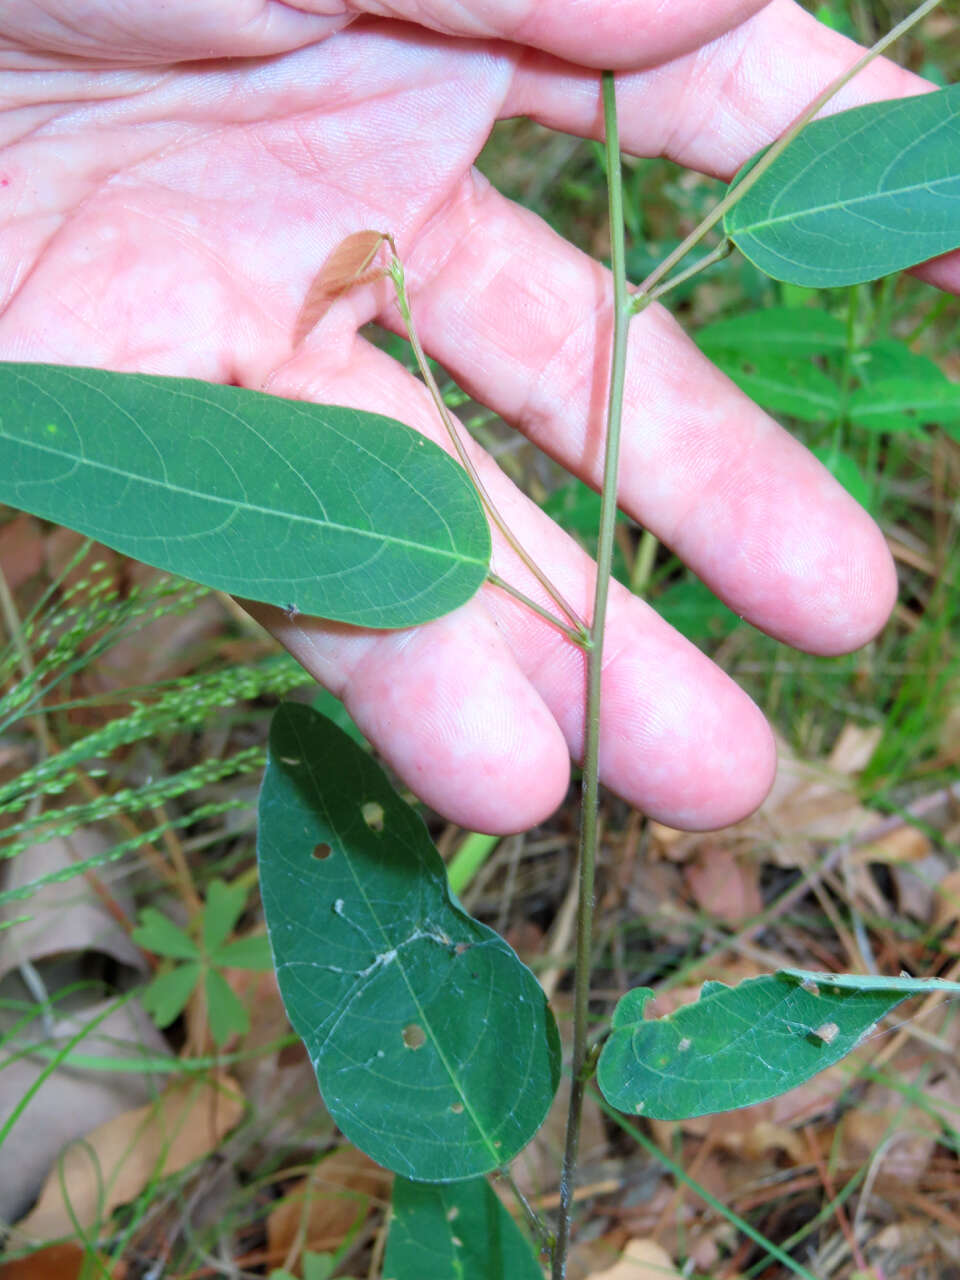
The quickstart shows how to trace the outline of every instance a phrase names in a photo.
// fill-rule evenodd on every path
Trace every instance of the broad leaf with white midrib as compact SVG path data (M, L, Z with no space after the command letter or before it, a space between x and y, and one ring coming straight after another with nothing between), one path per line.
M397 1177L393 1188L389 1234L383 1269L384 1280L542 1280L542 1272L531 1247L484 1178L447 1185L424 1184Z
M289 703L277 711L271 730L269 761L260 800L258 849L263 902L281 991L292 1024L307 1046L327 1108L347 1137L379 1163L408 1177L438 1182L473 1177L510 1161L540 1127L557 1087L560 1063L557 1030L537 980L495 932L470 918L449 895L443 864L418 814L399 797L374 759L333 724L307 707Z
M0 500L76 529L145 562L235 594L335 620L374 627L413 626L456 608L473 594L485 579L490 553L490 531L468 476L440 448L397 421L347 408L317 405L199 381L44 365L0 364Z
M725 216L725 232L752 262L773 278L808 287L846 286L911 267L960 246L960 83L943 90L911 98L875 103L815 121L801 132Z
M644 1007L655 993L642 987L623 995L614 1013L612 1030L599 1059L597 1080L605 1099L619 1110L661 1120L677 1120L744 1107L783 1094L835 1063L856 1047L881 1019L909 996L936 989L960 993L960 984L908 978L841 976L787 969L780 974L748 979L731 988L720 982L705 982L699 999L660 1019L644 1019Z

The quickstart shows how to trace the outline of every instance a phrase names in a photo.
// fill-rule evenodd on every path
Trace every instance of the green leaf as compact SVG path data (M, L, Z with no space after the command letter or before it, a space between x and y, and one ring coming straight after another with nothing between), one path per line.
M922 429L925 424L946 426L960 424L960 385L943 378L938 382L898 377L856 389L850 396L848 410L850 421L856 425L873 431L890 432L905 432L916 435L924 434Z
M663 1120L675 1120L740 1108L783 1094L844 1057L872 1031L876 1023L912 993L901 980L842 980L833 975L801 975L799 971L745 980L734 988L715 981L704 984L699 1000L659 1020L643 1020L643 1008L654 992L642 988L626 993L615 1009L612 1032L604 1047L598 1064L598 1083L608 1103L620 1110Z
M836 448L831 444L811 450L814 454L856 501L868 510L873 510L873 491L871 485L863 475L857 462L850 454Z
M396 794L380 767L342 731L306 706L289 703L275 713L259 812L260 885L280 988L292 1025L307 1045L327 1107L345 1135L380 1164L406 1176L435 1182L469 1178L509 1162L536 1132L548 1110L558 1082L560 1063L558 1033L538 982L497 933L471 919L450 897L443 865L418 814Z
M708 587L694 577L686 577L667 587L653 602L656 609L664 619L689 639L696 641L720 639L729 634L739 625L740 619L710 591Z
M857 991L901 993L903 997L927 994L932 991L943 991L953 994L960 994L960 983L946 979L930 977L916 977L903 973L896 977L881 975L837 974L826 972L787 968L778 971L778 975L816 988L831 988L841 991Z
M716 364L751 398L771 413L789 415L803 421L814 422L829 421L836 417L840 407L840 390L829 376L810 362L801 360L788 360L772 355L759 355L750 359L723 350L712 355Z
M243 885L228 885L220 879L214 879L207 887L203 918L202 934L204 951L207 956L212 956L230 935L243 912L246 903L247 891Z
M141 994L141 1003L158 1028L162 1029L171 1024L184 1009L201 977L202 967L199 962L191 962L174 968L153 978Z
M910 267L960 246L960 84L930 94L871 104L819 120L807 126L725 216L725 231L749 260L773 278L811 287L835 287L870 280ZM757 162L755 156L742 172Z
M907 378L917 382L931 382L939 385L947 379L939 366L928 357L913 351L904 343L894 339L881 339L855 352L852 359L852 371L863 385L869 385L893 379Z
M156 954L181 959L190 959L199 958L200 952L193 940L178 926L156 909L147 907L140 914L140 924L131 932L131 939L137 946Z
M321 1254L306 1252L303 1258L303 1274L304 1280L329 1280L337 1264L336 1255L328 1254Z
M234 940L218 948L213 955L214 962L221 967L267 972L272 970L273 964L269 941L266 935L261 934Z
M332 1254L319 1254L308 1251L304 1253L302 1261L303 1275L303 1280L329 1280L337 1265L337 1256ZM291 1273L282 1269L275 1269L270 1272L269 1280L297 1280Z
M475 491L463 470L437 446L397 421L347 408L316 405L198 381L44 365L0 364L0 501L65 524L138 559L229 592L310 614L371 627L406 627L439 616L469 599L485 579L490 553L490 533Z
M565 529L595 541L599 524L601 501L600 495L575 476L552 491L541 505L544 512ZM617 520L625 524L630 522L622 512L617 512Z
M815 17L823 24L848 36L853 39L857 39L857 31L848 14L842 9L837 9L832 5L824 3L819 5L815 11Z
M341 701L329 691L323 688L319 688L312 700L310 705L317 711L329 719L345 732L359 745L365 748L369 748L369 743L357 726Z
M542 1272L531 1247L488 1184L482 1177L452 1185L430 1185L397 1178L394 1182L391 1223L383 1270L384 1280L484 1280L542 1280Z
M243 1034L250 1029L249 1015L243 1003L219 970L211 969L206 972L205 988L206 992L208 1019L212 1037L218 1048L222 1047L233 1034Z
M703 327L694 336L699 347L708 355L723 351L732 352L744 357L771 355L785 357L812 356L844 351L847 343L846 326L841 319L819 308L770 307L719 320Z

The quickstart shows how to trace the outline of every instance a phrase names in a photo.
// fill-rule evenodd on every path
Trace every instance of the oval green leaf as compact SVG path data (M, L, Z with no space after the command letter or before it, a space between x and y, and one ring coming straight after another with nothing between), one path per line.
M643 1020L644 1006L655 993L643 988L626 993L615 1010L612 1030L598 1063L598 1084L606 1100L619 1110L662 1120L677 1120L740 1108L783 1094L844 1057L872 1031L881 1018L909 996L935 988L923 980L867 978L789 971L744 981L732 988L716 981L704 984L699 1000L657 1020Z
M820 308L769 307L718 320L701 328L694 336L698 345L707 355L727 351L746 357L768 355L790 357L819 355L844 351L847 344L846 326L843 320Z
M805 128L725 216L725 232L757 267L776 279L809 287L836 287L870 280L913 266L960 246L960 84L929 94L866 105L815 122Z
M495 932L470 918L450 896L444 866L418 814L397 795L378 764L341 730L308 707L286 703L274 714L266 773L260 799L258 848L263 901L280 988L292 1024L307 1046L326 1105L346 1136L380 1164L410 1178L441 1182L475 1177L510 1161L541 1126L560 1079L560 1045L555 1024L537 980Z
M448 1185L416 1183L399 1177L394 1182L390 1229L383 1270L385 1280L542 1280L542 1272L531 1247L484 1178Z
M437 446L397 421L352 409L287 400L239 388L182 379L55 366L0 363L0 501L69 526L141 561L241 596L356 625L387 628L412 626L445 613L469 599L485 579L490 553L490 530L467 474Z
M942 369L929 357L913 351L904 343L895 339L881 339L852 353L851 370L862 385L871 385L893 379L909 379L914 382L942 384L946 379Z
M946 428L960 424L960 386L943 377L938 381L905 377L881 381L856 389L849 398L848 412L851 423L869 430L892 433L899 432L923 435L923 425L938 425Z
M770 354L745 357L726 351L716 351L711 356L722 371L758 404L773 414L789 415L802 421L821 422L832 420L839 411L841 403L840 388L828 375L809 361L789 360Z

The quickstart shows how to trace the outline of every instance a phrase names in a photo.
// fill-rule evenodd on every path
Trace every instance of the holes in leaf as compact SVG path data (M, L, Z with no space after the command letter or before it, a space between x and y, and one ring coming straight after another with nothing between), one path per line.
M426 1042L426 1035L422 1027L417 1024L410 1024L403 1029L402 1037L405 1047L412 1050L417 1050L422 1047Z
M330 857L333 851L330 845L324 841L316 845L313 850L311 855L313 859L321 861L325 860Z
M361 807L361 813L364 821L369 829L378 833L383 831L384 827L384 811L382 806L378 803L374 801L367 801Z

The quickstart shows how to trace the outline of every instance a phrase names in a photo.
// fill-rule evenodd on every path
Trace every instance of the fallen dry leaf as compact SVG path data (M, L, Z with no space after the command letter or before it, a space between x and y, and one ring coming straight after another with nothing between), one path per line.
M393 1176L355 1148L344 1145L325 1157L312 1172L289 1191L270 1214L267 1223L268 1245L271 1259L279 1265L301 1235L302 1248L318 1252L335 1252L359 1220L365 1218L373 1200L388 1202Z
M735 927L761 912L764 905L759 886L759 876L757 864L737 857L731 849L720 844L703 843L684 871L684 877L698 907L708 915Z
M96 973L115 968L115 961L143 973L147 964L118 919L85 878L76 877L64 882L43 885L31 896L26 910L19 900L0 908L0 922L9 922L26 913L27 919L0 931L0 978L29 962L34 983L38 982L55 997L52 1020L35 1019L19 1037L19 1047L45 1039L60 1046L106 1011L104 1002L91 1009L85 985ZM21 1116L6 1141L0 1166L0 1220L11 1221L23 1214L35 1198L58 1152L90 1129L149 1100L156 1093L156 1081L140 1073L109 1074L63 1066L55 1070ZM136 1001L127 1003L115 1010L79 1043L78 1054L108 1059L168 1056L168 1046ZM56 838L29 848L4 866L4 888L15 889L70 868L76 860L97 854L108 848L108 841L93 828L78 831L68 840ZM46 1058L15 1055L0 1075L0 1117L9 1116L46 1066ZM127 890L116 883L117 868L104 868L99 874L120 914L133 914ZM59 993L72 990L72 995L62 1000Z
M675 1267L669 1255L660 1245L651 1240L636 1239L628 1242L620 1259L611 1267L599 1272L594 1273L590 1280L683 1280L681 1274Z
M26 915L30 918L0 932L0 978L25 960L35 963L50 956L71 952L99 952L144 974L148 968L141 952L101 898L84 878L78 877L62 882L43 885L30 897L28 912L19 900L0 906L0 923ZM69 839L55 838L27 849L6 864L5 890L20 889L40 878L64 872L77 862L102 853L113 844L92 827L76 831ZM99 873L128 919L133 913L132 901L127 891L109 884L112 871L116 880L116 868L105 868Z
M85 1273L91 1275L89 1252L78 1244L67 1242L36 1251L28 1256L7 1262L0 1262L0 1280L78 1280ZM125 1273L125 1264L119 1262L111 1271L99 1258L97 1274L101 1276L108 1275L114 1280L120 1280Z
M224 1076L220 1081L178 1082L168 1087L154 1102L115 1117L86 1135L83 1144L70 1146L50 1175L33 1210L17 1225L17 1236L40 1241L74 1234L77 1228L89 1230L105 1222L114 1209L134 1199L151 1181L176 1173L215 1150L243 1115L244 1102L234 1081ZM64 1189L69 1199L69 1207L64 1201Z
M155 1076L138 1072L114 1072L70 1066L57 1068L32 1098L4 1142L0 1162L0 1221L16 1221L29 1209L39 1193L58 1153L70 1142L119 1115L144 1104L155 1095L159 1086ZM168 1046L138 1002L133 999L114 1009L80 1041L77 1052L99 1059L163 1058L170 1055ZM0 1119L9 1115L48 1064L45 1058L24 1056L5 1062L0 1078ZM105 1012L105 1004L100 1004L56 1021L50 1041L59 1047ZM42 1030L32 1027L33 1039L43 1039Z

